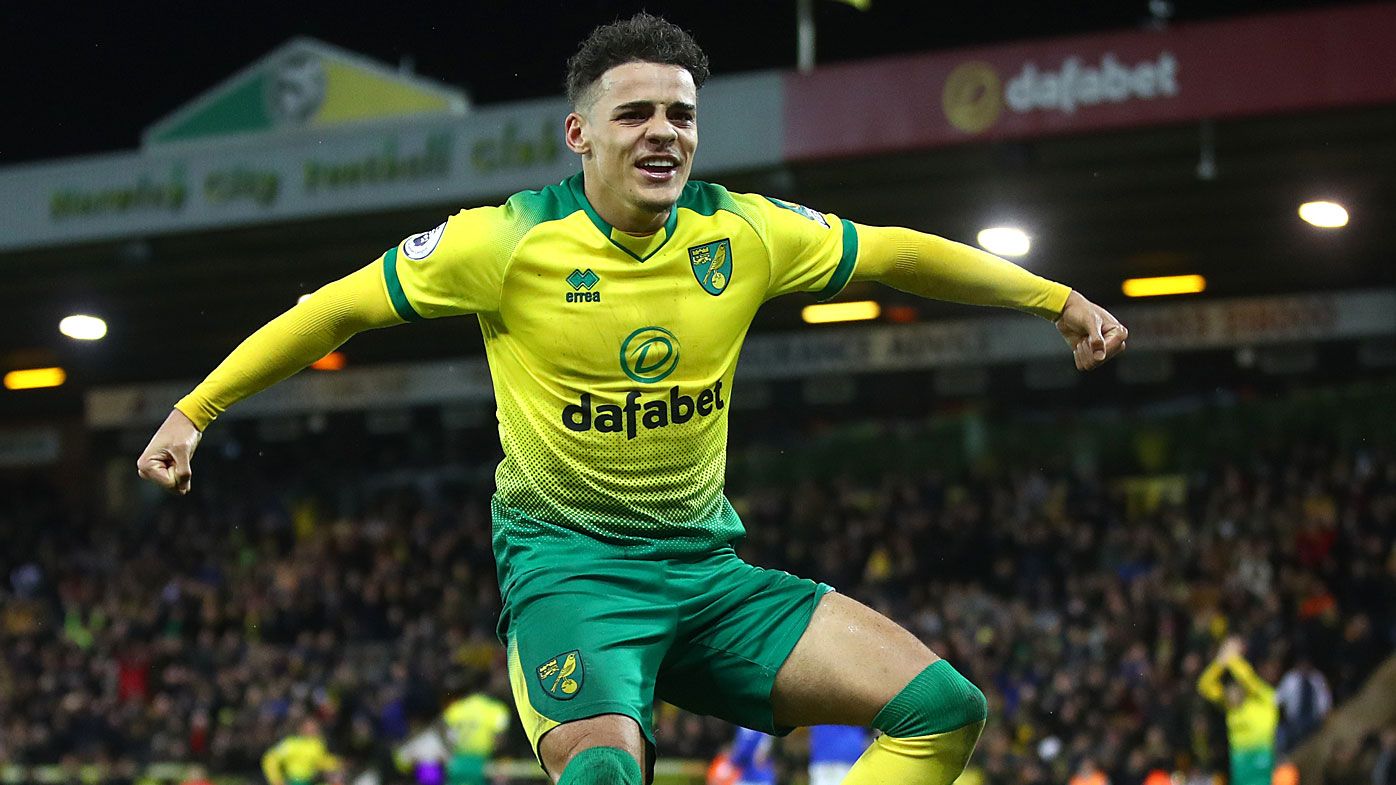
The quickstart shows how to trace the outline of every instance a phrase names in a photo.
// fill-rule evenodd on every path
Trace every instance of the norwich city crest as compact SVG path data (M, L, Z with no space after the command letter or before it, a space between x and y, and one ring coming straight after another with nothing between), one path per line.
M699 284L711 295L720 295L728 286L732 273L732 264L730 239L723 239L718 241L688 248L693 272Z
M570 700L580 691L584 678L584 668L579 651L573 650L557 656L537 668L537 675L545 691L554 698L561 700Z

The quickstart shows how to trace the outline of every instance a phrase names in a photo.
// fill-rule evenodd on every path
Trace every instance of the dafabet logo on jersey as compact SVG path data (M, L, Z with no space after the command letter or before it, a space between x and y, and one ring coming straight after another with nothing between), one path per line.
M666 378L676 369L679 358L679 341L674 333L662 327L650 326L635 330L622 341L619 358L621 368L629 378L642 383L656 383Z
M585 671L579 650L573 650L556 656L536 669L537 676L545 691L551 696L560 700L569 700L579 692L584 681Z
M562 411L562 423L573 432L625 433L627 440L636 438L642 429L647 431L686 423L697 417L706 417L724 409L723 382L719 379L711 386L700 390L694 395L683 394L677 385L647 401L642 390L632 390L625 394L624 403L598 403L591 392L582 393L577 403L565 406ZM621 344L619 358L621 370L633 381L643 384L655 384L669 377L677 369L680 353L679 340L673 332L663 327L649 326L634 330Z
M704 290L715 296L719 295L727 288L732 272L732 259L730 239L725 238L718 241L692 247L688 249L694 275Z

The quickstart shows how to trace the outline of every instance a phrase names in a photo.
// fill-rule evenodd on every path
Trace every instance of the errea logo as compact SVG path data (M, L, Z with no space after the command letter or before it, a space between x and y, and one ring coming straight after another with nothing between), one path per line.
M599 277L590 269L584 270L575 269L566 278L568 284L572 287L573 291L565 293L567 303L580 302L601 302L601 292L591 291L599 282Z

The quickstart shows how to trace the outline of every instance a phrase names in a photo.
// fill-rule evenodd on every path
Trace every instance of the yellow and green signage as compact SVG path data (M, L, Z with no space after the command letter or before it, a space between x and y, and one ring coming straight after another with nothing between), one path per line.
M468 103L464 92L419 76L395 70L358 55L311 39L294 39L145 131L144 138L146 146L208 138L266 133L303 128L322 128L399 118L455 117L465 113Z

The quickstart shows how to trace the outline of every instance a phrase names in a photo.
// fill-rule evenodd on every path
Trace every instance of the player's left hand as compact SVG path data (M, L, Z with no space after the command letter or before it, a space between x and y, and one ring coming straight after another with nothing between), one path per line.
M1245 647L1243 639L1234 635L1227 638L1223 643L1219 649L1217 657L1222 661L1227 661L1236 657L1243 656Z
M1073 351L1075 363L1078 370L1091 370L1109 361L1125 349L1128 330L1111 314L1073 290L1069 295L1061 315L1055 323L1057 328Z

